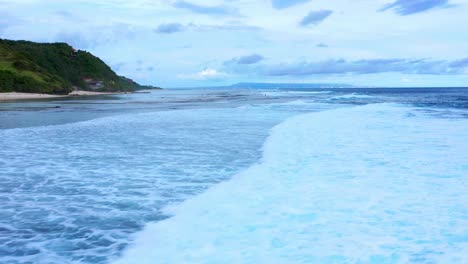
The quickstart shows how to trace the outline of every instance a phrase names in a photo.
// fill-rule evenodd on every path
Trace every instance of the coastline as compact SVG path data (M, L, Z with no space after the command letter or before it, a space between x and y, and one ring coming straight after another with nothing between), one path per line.
M129 92L102 92L82 91L74 91L67 95L54 95L50 94L30 93L24 93L14 92L0 93L0 102L8 101L27 100L45 99L62 98L66 97L85 96L108 95L112 95L125 94Z

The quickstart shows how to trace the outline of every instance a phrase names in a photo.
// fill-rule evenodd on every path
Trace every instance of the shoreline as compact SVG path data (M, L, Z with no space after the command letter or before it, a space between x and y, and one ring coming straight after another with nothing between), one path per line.
M0 93L0 102L12 101L23 100L27 100L48 99L61 98L72 97L85 96L108 95L112 95L127 94L130 92L103 92L83 91L74 91L66 95L41 94L39 93L26 93L14 92Z

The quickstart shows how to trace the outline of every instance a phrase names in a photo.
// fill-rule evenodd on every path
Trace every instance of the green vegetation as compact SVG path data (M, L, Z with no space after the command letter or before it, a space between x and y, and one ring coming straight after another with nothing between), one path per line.
M100 59L85 51L76 51L72 47L65 43L37 43L25 41L13 41L0 39L0 92L27 92L34 93L67 94L75 89L84 90L116 92L117 91L133 91L139 89L157 88L149 86L142 86L131 80L118 75Z

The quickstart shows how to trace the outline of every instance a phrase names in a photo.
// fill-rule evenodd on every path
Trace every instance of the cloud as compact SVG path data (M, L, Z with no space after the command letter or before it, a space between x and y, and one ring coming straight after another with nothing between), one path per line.
M78 32L68 32L64 31L59 33L55 36L54 41L63 42L64 42L76 48L81 49L88 49L98 45L99 41L99 40L82 33Z
M89 22L89 20L74 13L70 12L66 10L59 10L55 12L55 15L59 16L62 20L69 22L76 23L80 23Z
M333 13L331 10L321 10L319 11L311 11L308 15L304 17L300 23L301 26L316 25L320 23L328 17Z
M272 0L272 6L277 9L282 9L290 7L294 5L300 4L303 3L311 1L309 0Z
M328 48L329 46L328 45L323 43L320 43L316 45L316 47L323 48Z
M185 9L194 13L213 15L236 16L240 15L238 10L224 5L208 6L195 4L187 1L182 0L178 0L173 3L172 6L177 8L184 9Z
M418 59L377 59L350 61L341 59L337 60L330 60L318 62L303 62L291 64L282 64L263 67L263 74L270 76L301 76L325 74L367 74L391 72L410 74L445 75L464 74L468 65L468 58L460 60L453 61Z
M455 68L468 68L468 58L464 58L464 59L453 61L450 65L450 67Z
M137 33L132 25L120 23L117 23L112 25L97 27L88 27L81 30L63 30L57 33L50 41L66 42L76 48L81 49L88 49L93 48L102 44L111 43L115 43L120 40L124 39L128 40L136 37ZM106 31L106 34L101 33Z
M187 44L185 45L178 46L175 48L184 49L191 49L192 47L192 46Z
M199 25L191 23L186 26L189 27L194 30L212 30L233 31L254 31L263 30L260 27L247 25L240 22L229 22L231 23L227 23L219 25Z
M184 25L183 25L179 23L169 23L165 24L162 24L158 26L155 30L155 32L165 34L170 34L182 31L184 30Z
M187 74L182 74L178 75L179 78L184 79L203 80L218 80L222 79L227 76L227 74L223 72L221 72L215 69L209 68L207 68L195 74L191 74L185 75Z
M436 8L443 8L452 7L448 0L396 0L395 2L385 5L380 11L392 10L398 14L404 16L413 14L427 11Z
M217 77L224 74L221 73L214 69L206 69L198 73L199 76L205 78L212 78Z
M228 65L233 63L236 64L244 65L255 64L265 59L264 58L264 57L258 54L250 54L252 55L242 56L244 57L233 58L233 59L226 62L225 61L225 65Z
M157 33L165 34L169 34L186 31L256 31L261 30L261 28L253 26L246 25L239 22L231 22L226 24L216 25L203 25L191 23L185 25L178 23L173 23L161 24L157 28L153 30Z

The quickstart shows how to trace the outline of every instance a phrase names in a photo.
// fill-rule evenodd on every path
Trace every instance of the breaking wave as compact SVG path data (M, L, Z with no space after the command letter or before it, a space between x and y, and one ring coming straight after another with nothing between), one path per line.
M329 99L332 100L351 99L367 99L375 97L373 96L363 94L359 94L354 93L350 94L342 95L339 96L335 96Z
M161 222L150 224L136 236L132 246L115 263L270 263L468 263L468 193L466 186L468 170L466 150L468 146L468 119L444 119L426 115L414 108L388 104L371 105L305 114L293 117L273 128L263 147L263 156L259 163L238 174L230 180L216 185L205 192L167 210L174 216Z

